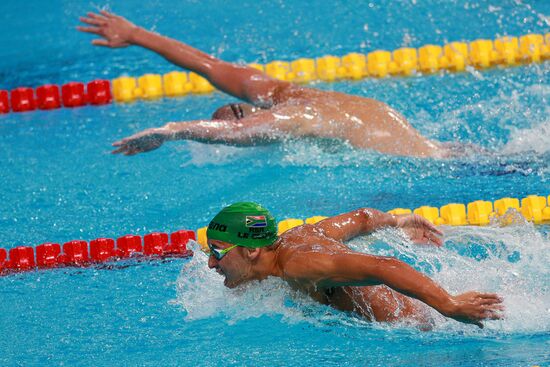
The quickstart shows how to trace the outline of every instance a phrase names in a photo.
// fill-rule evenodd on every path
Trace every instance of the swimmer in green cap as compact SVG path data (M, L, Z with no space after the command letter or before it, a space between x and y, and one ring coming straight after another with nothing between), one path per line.
M92 41L95 46L118 48L136 45L157 53L176 65L197 73L207 79L218 89L246 103L234 103L218 108L210 118L195 121L171 122L163 126L148 129L113 143L116 148L113 153L132 155L156 149L166 142L183 139L211 143L245 146L264 144L283 140L289 137L298 138L306 137L338 139L360 149L370 149L389 154L441 158L457 154L457 147L429 139L418 132L401 114L382 102L369 98L313 88L273 78L252 67L224 62L186 44L144 29L119 16L102 10L100 14L90 13L80 19L86 26L77 27L80 31L90 33L101 37Z
M227 206L213 218L207 229L208 245L210 249L209 266L225 277L224 285L231 288L252 280L263 280L270 276L282 278L294 288L307 294L318 301L344 311L355 312L370 320L394 322L401 321L411 321L429 325L429 317L425 306L414 300L416 299L433 308L443 315L461 322L474 324L482 327L483 319L501 319L502 298L495 294L469 292L453 296L448 293L429 278L396 258L369 255L351 250L344 242L386 227L400 228L415 242L442 246L441 232L425 219L416 215L395 216L372 209L364 208L325 219L313 225L307 224L296 227L277 237L275 219L266 209L256 203L242 202Z

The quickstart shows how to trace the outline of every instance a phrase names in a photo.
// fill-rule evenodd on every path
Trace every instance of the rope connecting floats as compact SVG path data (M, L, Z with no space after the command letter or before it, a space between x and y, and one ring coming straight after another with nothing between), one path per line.
M351 53L341 57L327 56L316 58L302 58L292 61L274 61L264 65L251 63L250 66L267 73L271 77L292 82L303 83L318 80L329 82L345 79L358 80L367 77L385 77L389 75L409 76L417 72L432 73L442 70L457 72L463 71L468 67L483 69L495 66L508 67L521 64L538 63L550 58L550 33L544 34L530 34L519 37L503 37L495 40L479 39L469 43L461 42L453 42L443 46L427 45L417 48L401 48L393 51L377 50L367 54ZM146 74L137 78L124 76L113 80L95 80L89 83L71 82L60 87L52 84L40 86L36 90L26 87L17 88L11 91L0 90L0 113L32 111L36 109L49 110L63 107L77 107L87 105L99 105L111 103L113 99L117 102L131 102L137 99L149 100L164 97L175 97L190 94L210 93L215 89L206 79L193 72L174 71L163 75L157 74Z
M188 250L186 246L189 240L195 240L195 231L180 230L170 234L159 232L149 233L142 237L135 235L127 235L120 237L115 240L111 238L98 238L88 242L81 240L75 240L65 243L61 246L57 243L44 243L35 247L21 246L9 249L9 259L7 250L0 247L0 275L9 274L15 272L62 267L82 267L104 263L110 263L123 260L139 258L149 258L186 257L192 255L192 251Z
M521 207L520 200L516 198L505 198L499 199L493 202L480 200L469 203L466 205L458 203L452 203L445 205L440 208L429 206L422 206L413 210L404 208L393 209L387 212L396 215L409 214L413 213L421 216L425 218L435 225L441 225L458 226L471 225L484 226L490 223L492 218L500 217L504 215L509 209L513 209L520 213L526 220L539 224L550 222L550 194L548 197L533 195L529 195L521 200ZM278 234L280 235L288 230L303 224L314 224L326 218L325 216L314 216L304 220L292 218L282 220L278 224ZM207 249L207 240L206 233L207 227L202 227L197 230L197 241L203 249Z

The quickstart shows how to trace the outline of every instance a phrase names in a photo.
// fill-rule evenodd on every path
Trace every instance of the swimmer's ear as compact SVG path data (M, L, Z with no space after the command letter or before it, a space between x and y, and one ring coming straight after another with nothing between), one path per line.
M245 252L245 255L249 260L253 262L260 257L261 249L259 248L247 248Z

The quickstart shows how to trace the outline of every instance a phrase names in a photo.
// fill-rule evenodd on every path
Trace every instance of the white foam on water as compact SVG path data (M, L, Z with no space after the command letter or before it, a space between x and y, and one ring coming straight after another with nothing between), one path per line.
M409 117L413 124L432 137L451 132L456 140L481 139L483 145L493 150L500 152L505 144L505 154L531 150L538 152L546 152L548 148L548 131L550 123L547 117L550 113L550 106L547 102L550 95L550 84L540 83L526 86L509 79L504 79L500 82L507 84L510 91L500 91L493 97L478 100L474 103L465 104L453 109L444 111L435 119L428 113L422 110ZM491 126L496 126L510 131L509 137L503 142L495 139ZM472 126L473 121L480 121L490 127ZM542 70L537 71L543 76L547 71L548 67L541 65ZM537 136L538 133L545 134L545 136Z
M226 165L245 155L249 154L246 148L231 146L220 144L205 144L188 140L185 149L190 155L190 159L182 165L182 167L191 166L197 166L201 167L207 165Z
M177 298L176 303L180 304L186 312L185 320L194 320L215 317L222 317L229 323L234 323L240 320L268 315L280 315L289 322L296 322L304 319L303 314L308 312L311 307L319 308L315 302L307 297L295 292L281 280L276 278L270 278L261 282L251 282L234 289L226 288L223 283L224 277L207 267L208 257L196 243L190 243L189 247L194 251L194 257L183 267L177 282Z
M513 154L530 151L533 151L537 153L545 153L550 151L550 120L545 123L531 128L523 129L511 128L510 139L503 148L502 151L505 154Z

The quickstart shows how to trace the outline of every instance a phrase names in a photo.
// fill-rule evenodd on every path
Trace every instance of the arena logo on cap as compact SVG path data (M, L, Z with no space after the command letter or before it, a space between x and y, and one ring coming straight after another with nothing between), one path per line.
M266 217L267 216L264 215L260 216L246 216L246 227L254 227L252 228L266 227L267 225Z

